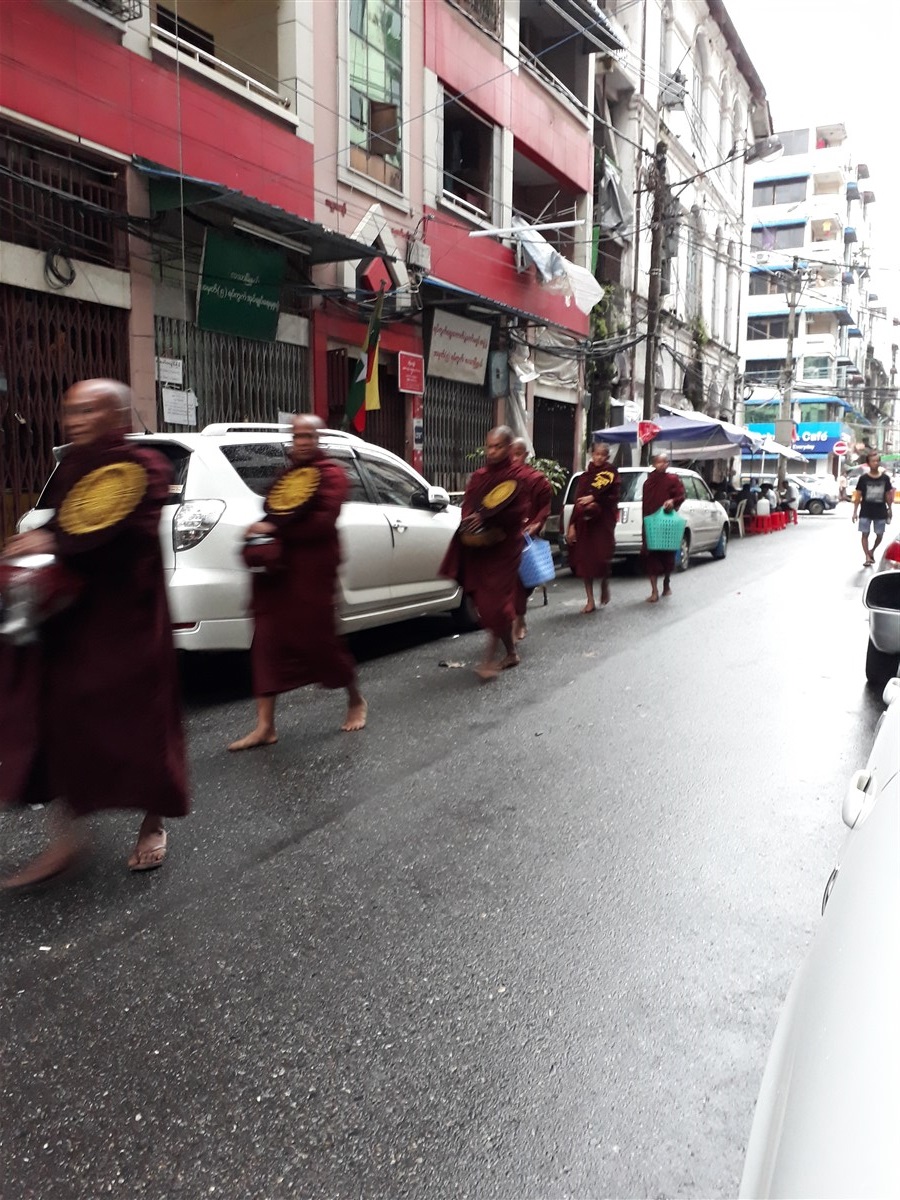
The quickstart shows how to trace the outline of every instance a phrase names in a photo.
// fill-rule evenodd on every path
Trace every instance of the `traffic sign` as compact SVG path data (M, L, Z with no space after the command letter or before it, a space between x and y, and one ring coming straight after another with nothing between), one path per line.
M846 455L849 448L846 442L839 440L834 443L833 449L833 453L837 456L841 457Z

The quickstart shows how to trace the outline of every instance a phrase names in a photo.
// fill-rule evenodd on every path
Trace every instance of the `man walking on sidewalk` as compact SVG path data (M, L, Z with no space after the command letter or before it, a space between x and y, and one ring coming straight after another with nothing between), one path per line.
M891 521L894 490L891 477L880 469L880 457L876 451L867 455L867 470L860 475L853 496L853 506L852 521L858 524L864 556L864 567L874 565L874 552L882 541L886 526ZM869 536L874 527L875 540L871 552L869 548Z

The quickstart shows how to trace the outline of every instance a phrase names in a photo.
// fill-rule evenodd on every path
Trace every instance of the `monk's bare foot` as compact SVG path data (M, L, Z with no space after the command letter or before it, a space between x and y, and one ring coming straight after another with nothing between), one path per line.
M235 741L228 746L229 752L235 752L277 744L278 738L274 729L257 729L244 737Z
M0 883L2 890L8 892L25 892L64 878L76 867L82 856L82 849L79 843L68 841L60 841L54 843L23 868Z
M605 581L601 586L601 606L605 606L609 604L611 598L608 584Z
M501 668L499 664L494 662L480 663L475 669L475 674L484 682L495 680L499 674Z
M673 594L670 586L666 585L663 590L662 595L664 598L669 597Z
M595 612L596 608L595 604L592 602L587 604L582 608L581 613L584 614L589 614Z
M499 662L499 670L504 670L516 667L520 664L520 659L517 653L509 653Z
M654 592L647 598L646 603L659 603L659 597L658 593Z
M347 714L344 722L341 727L341 731L355 731L363 729L366 725L367 715L367 704L365 700L360 700L359 702L348 706Z
M134 849L128 860L128 869L133 872L153 870L162 866L167 852L167 835L164 829L140 833Z
M515 624L513 635L516 641L521 641L525 639L527 634L527 628L524 618L518 618Z

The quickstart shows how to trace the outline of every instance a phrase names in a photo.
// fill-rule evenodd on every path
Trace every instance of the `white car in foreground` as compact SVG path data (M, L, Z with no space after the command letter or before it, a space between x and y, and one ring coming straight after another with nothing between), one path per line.
M882 717L866 767L853 775L843 804L843 817L850 830L824 892L822 921L810 952L792 984L777 1027L762 1082L748 1146L740 1192L746 1200L774 1197L900 1197L900 848L900 679L894 678L885 687L886 712Z
M867 681L874 686L883 687L888 678L900 671L900 534L896 534L885 548L879 566L866 583L863 593L863 602L869 612L869 638L865 668Z
M241 558L244 530L263 516L262 496L285 463L290 430L284 425L209 425L200 433L132 435L134 440L167 456L176 475L161 523L160 534L175 645L178 649L208 651L248 649L253 632L249 617L250 575ZM351 489L337 522L344 554L341 570L340 627L346 633L427 614L454 612L465 626L472 613L456 582L437 577L441 561L460 520L460 509L450 504L447 492L431 486L402 459L353 435L329 430L321 434L322 451L345 466ZM40 526L53 514L39 499L37 507L23 517L18 526L22 531Z
M710 552L713 558L722 559L728 554L729 518L723 506L715 500L707 484L699 474L690 470L671 467L671 472L681 478L687 496L679 511L687 521L678 558L678 571L687 570L692 554ZM620 486L619 518L615 530L616 554L633 556L640 554L642 539L642 495L644 482L651 469L647 467L619 468ZM576 472L569 481L563 503L563 518L560 530L560 544L564 549L565 535L571 520L577 483L583 472Z

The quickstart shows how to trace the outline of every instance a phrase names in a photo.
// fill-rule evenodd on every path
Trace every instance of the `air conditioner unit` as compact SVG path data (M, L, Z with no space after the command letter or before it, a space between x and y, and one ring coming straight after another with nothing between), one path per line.
M770 260L770 254L767 252L757 252L754 257L756 265L761 266L767 265Z

